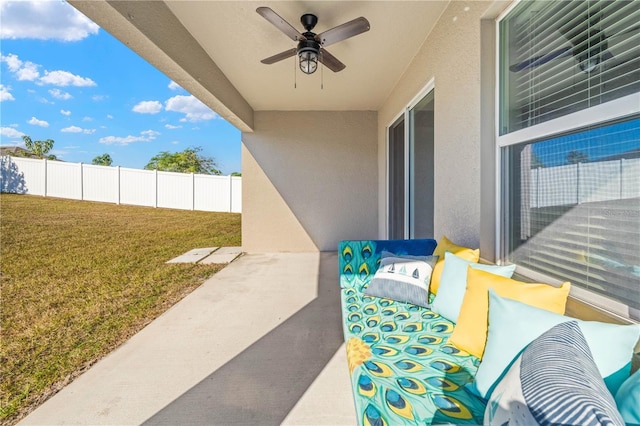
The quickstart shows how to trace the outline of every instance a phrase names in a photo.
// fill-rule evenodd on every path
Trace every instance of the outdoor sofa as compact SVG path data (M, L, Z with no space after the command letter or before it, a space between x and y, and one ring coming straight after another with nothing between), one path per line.
M514 267L479 264L479 251L455 245L445 237L439 243L432 239L402 240L341 241L338 248L343 326L350 375L358 423L363 425L446 424L640 424L640 371L632 374L632 356L640 335L640 324L620 325L575 319L563 315L570 285L566 283L559 287L515 281L512 277Z

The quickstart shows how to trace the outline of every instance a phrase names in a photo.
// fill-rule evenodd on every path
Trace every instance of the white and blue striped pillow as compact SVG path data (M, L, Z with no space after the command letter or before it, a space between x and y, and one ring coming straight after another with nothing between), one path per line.
M591 354L589 348L577 322L571 321L556 325L531 343L514 362L507 373L494 389L486 409L484 421L485 425L527 425L531 424L552 425L625 425L611 395L606 387Z

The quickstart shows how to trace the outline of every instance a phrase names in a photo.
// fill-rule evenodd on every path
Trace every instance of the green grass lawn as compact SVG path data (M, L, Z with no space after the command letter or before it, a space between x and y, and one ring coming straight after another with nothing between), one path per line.
M1 300L0 389L1 393L0 422L4 424L14 423L102 357L107 354L223 267L219 265L165 264L166 261L194 248L241 245L241 214L184 211L77 201L21 195L0 194L0 258Z

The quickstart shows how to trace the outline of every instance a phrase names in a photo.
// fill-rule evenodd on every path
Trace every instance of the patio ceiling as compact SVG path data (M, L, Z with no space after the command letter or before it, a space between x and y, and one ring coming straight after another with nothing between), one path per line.
M189 1L100 1L70 0L70 3L244 132L252 130L253 111L268 110L298 111L311 110L378 110L385 101L446 7L449 1ZM300 15L313 12L320 19L313 32L319 33L361 16L367 17L371 26L370 31L331 46L327 49L347 66L338 74L324 68L309 76L295 70L294 57L272 65L264 65L259 60L294 47L295 43L254 11L261 6L269 6L297 29L301 30Z

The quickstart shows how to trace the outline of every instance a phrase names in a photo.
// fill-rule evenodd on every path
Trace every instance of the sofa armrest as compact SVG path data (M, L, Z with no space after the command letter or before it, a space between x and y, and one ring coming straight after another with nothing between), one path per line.
M370 278L374 275L378 267L382 251L386 251L401 255L405 254L412 255L422 255L426 256L432 254L437 244L436 240L432 239L413 239L409 240L344 240L339 242L338 249L340 286L343 288L360 286L368 282Z

